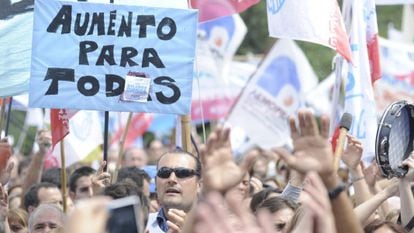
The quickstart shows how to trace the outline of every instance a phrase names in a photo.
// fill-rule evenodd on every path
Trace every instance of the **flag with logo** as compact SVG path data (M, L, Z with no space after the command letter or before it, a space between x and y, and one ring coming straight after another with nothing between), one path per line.
M65 137L64 144L65 156L66 162L66 166L69 166L77 162L82 161L89 157L92 157L96 159L101 159L102 150L100 148L103 142L103 133L100 119L98 111L89 111L81 110L71 117L68 122L69 128L70 133ZM61 163L60 150L59 142L52 152L59 165Z
M311 42L320 44L334 49L347 60L351 61L351 54L349 46L348 38L338 4L336 0L324 0L302 1L272 0L267 0L267 11L269 36L279 38L286 38Z
M245 11L250 7L260 2L260 0L190 0L189 2L191 8L199 10L199 22L202 22L222 17L227 16Z
M377 125L377 116L375 106L375 102L371 80L371 74L367 46L366 33L367 19L364 15L364 2L357 0L351 0L347 3L352 5L352 18L350 40L352 52L352 59L353 63L348 63L348 72L345 83L345 111L351 114L353 118L352 126L349 132L362 142L364 149L363 160L370 163L373 158L375 153L374 149L376 133Z
M236 15L228 16L199 24L196 56L197 62L197 75L196 79L193 83L192 110L192 120L201 120L203 113L206 120L213 120L223 118L227 113L239 92L237 88L233 85L229 79L230 71L232 63L232 59L247 32L247 28L240 16L237 13Z
M267 148L289 144L289 128L287 124L287 120L290 115L296 112L299 107L303 106L305 98L305 93L309 91L317 85L317 78L312 69L306 57L294 41L286 39L279 39L268 54L262 64L247 84L238 101L235 105L228 117L227 122L232 126L232 132L236 132L249 136L241 143L252 143ZM236 134L232 133L232 137Z

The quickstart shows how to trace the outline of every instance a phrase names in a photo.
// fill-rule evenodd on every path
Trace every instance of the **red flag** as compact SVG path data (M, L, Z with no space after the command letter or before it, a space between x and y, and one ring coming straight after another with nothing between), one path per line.
M364 7L365 12L366 32L367 47L368 53L368 57L370 65L371 77L371 82L373 83L381 77L380 55L378 41L378 28L377 21L375 4L374 0L365 0Z
M199 9L199 22L202 22L234 14L239 13L244 11L250 7L260 2L260 0L190 0L190 7L194 9Z
M52 148L68 134L69 134L69 114L68 114L66 109L51 109L50 112L51 134L52 132Z
M141 113L137 113L132 117L130 127L128 130L128 133L125 139L124 145L125 149L132 145L135 140L140 136L143 135L150 125L153 119L153 118L152 114ZM119 141L125 129L125 127L121 127L120 129L116 131L112 139L111 145L112 144Z

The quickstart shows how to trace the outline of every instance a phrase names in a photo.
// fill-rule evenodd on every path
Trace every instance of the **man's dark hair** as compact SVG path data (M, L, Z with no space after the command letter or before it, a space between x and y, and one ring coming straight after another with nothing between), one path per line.
M134 182L129 179L125 179L127 180L120 181L110 185L105 188L103 192L104 195L112 197L114 199L118 199L123 198L129 196L136 196L140 199L141 213L143 214L144 224L146 225L148 220L149 208L149 201L142 192L134 183Z
M60 190L61 188L61 168L50 168L43 173L41 178L41 182L47 182L55 184Z
M202 167L201 160L196 156L191 153L185 151L179 148L174 149L176 150L169 151L160 156L160 157L157 162L157 170L158 168L159 162L165 155L170 154L185 154L191 157L195 160L196 164L195 170L197 173L199 178L201 178L202 172Z
M142 191L144 178L149 183L151 180L150 176L142 169L140 169L136 167L125 167L123 168L122 168L118 171L117 182L122 181L126 179L129 179L133 181L137 187L141 189Z
M42 183L38 183L31 186L24 196L24 207L27 212L29 207L30 206L37 207L39 204L38 191L42 188L58 188L55 184L47 182L40 182Z
M128 196L137 195L140 191L138 187L130 180L122 180L124 181L117 182L106 187L105 188L103 192L104 195L112 197L114 199L118 199L123 198Z
M76 192L76 183L78 179L85 176L89 176L95 173L96 171L96 170L92 168L87 166L83 166L75 170L71 175L69 179L69 190L72 192Z

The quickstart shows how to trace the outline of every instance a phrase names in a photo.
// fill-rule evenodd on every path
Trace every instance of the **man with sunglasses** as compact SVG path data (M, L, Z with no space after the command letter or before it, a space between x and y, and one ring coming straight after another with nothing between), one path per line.
M199 159L191 154L183 151L175 150L177 151L168 152L161 156L157 163L157 169L156 184L158 199L161 207L159 211L155 213L151 213L148 220L147 231L151 233L164 232L181 232L182 227L187 213L189 212L193 205L197 200L198 195L201 190L201 163Z

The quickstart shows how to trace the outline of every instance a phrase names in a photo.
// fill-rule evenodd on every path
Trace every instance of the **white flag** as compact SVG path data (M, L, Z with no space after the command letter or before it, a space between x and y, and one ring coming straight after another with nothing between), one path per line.
M308 61L303 53L297 45L292 40L280 39L267 56L255 74L248 83L229 116L227 122L232 126L232 132L244 132L249 137L248 142L267 148L289 144L289 128L287 124L287 120L288 116L296 112L298 108L302 106L304 102L304 94L317 85L317 79Z
M103 144L103 133L99 116L99 113L96 111L89 111L81 110L76 113L69 121L69 128L70 132L64 139L66 166L70 166L71 164L75 163L84 159L93 151L100 145ZM61 162L60 157L60 142L55 147L53 153L59 163Z
M267 0L267 11L269 32L270 36L280 38L287 38L312 42L320 44L334 49L346 59L350 61L351 57L348 39L338 4L336 0L323 0L301 1L273 0Z
M362 142L364 150L363 159L366 162L370 162L374 158L375 150L375 140L377 125L377 118L370 73L370 65L369 65L366 36L366 18L364 18L364 9L363 7L364 1L356 0L352 0L352 25L350 39L352 54L352 64L348 63L348 73L346 81L345 94L345 112L350 113L353 117L353 122L349 133L357 137Z

